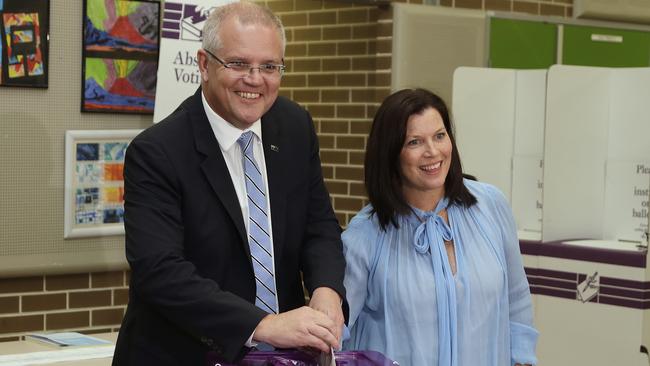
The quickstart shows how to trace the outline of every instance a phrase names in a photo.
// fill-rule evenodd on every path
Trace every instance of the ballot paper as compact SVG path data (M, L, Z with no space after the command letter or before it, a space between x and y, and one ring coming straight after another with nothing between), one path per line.
M90 346L110 345L112 342L75 332L60 332L58 333L35 333L26 335L26 340L31 340L53 346L60 347Z
M318 358L317 361L318 366L336 366L334 350L331 347L329 353L323 352L320 353Z

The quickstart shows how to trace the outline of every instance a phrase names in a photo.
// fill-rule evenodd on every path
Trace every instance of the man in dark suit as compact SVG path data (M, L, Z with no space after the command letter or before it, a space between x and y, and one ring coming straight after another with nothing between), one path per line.
M203 47L197 54L201 76L201 88L166 119L137 136L128 147L125 165L125 218L127 258L131 267L130 300L118 338L113 365L203 365L207 357L215 357L235 363L257 344L283 348L310 347L326 352L339 345L343 323L342 300L345 296L343 285L344 263L340 233L322 177L317 139L311 118L305 110L277 94L284 66L284 30L279 20L267 9L251 3L235 3L216 8L206 22L203 32ZM265 233L271 249L266 251L272 264L266 275L272 279L270 284L261 280L256 255L259 233ZM253 202L251 181L258 188L265 203ZM258 180L251 178L245 158L258 171ZM309 306L305 306L302 280L311 296ZM266 219L254 221L253 211L264 214ZM237 142L245 131L249 144ZM262 302L261 290L272 296Z

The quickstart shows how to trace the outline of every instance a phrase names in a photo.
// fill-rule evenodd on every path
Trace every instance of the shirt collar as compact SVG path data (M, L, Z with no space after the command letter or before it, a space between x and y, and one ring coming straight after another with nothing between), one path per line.
M202 90L201 94L202 102L206 115L221 149L223 151L229 151L242 134L247 131L252 131L261 142L262 133L261 135L261 124L259 119L252 124L252 126L244 130L237 128L213 111L209 105Z

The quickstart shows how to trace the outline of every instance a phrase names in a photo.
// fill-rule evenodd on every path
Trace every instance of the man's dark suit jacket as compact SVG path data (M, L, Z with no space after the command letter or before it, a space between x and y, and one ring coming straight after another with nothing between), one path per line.
M254 306L256 287L242 212L222 153L204 111L200 89L170 116L137 136L128 147L124 169L125 197L126 254L131 267L130 299L117 342L113 365L203 365L208 351L230 361L241 359L247 351L243 345L266 313ZM262 134L270 197L276 279L280 311L284 312L305 305L301 274L309 292L320 286L332 287L344 298L343 278L345 265L339 229L322 176L317 139L311 118L304 109L280 96L261 120Z

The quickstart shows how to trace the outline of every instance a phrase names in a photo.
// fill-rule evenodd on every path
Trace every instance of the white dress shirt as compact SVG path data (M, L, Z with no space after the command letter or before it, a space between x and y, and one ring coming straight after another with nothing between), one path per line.
M269 233L272 247L273 247L273 242L270 199L266 167L262 143L261 122L262 121L258 120L252 124L250 128L243 130L237 128L213 111L202 92L202 101L205 112L214 134L218 142L233 183L241 209L248 237L249 234L248 205L248 200L246 190L245 177L242 159L243 154L240 146L237 142L242 133L249 131L253 131L253 152L255 160L262 174L263 179L266 186L266 197L268 212ZM252 342L253 333L246 343L248 347L257 345ZM276 304L277 302L277 292L276 294Z

